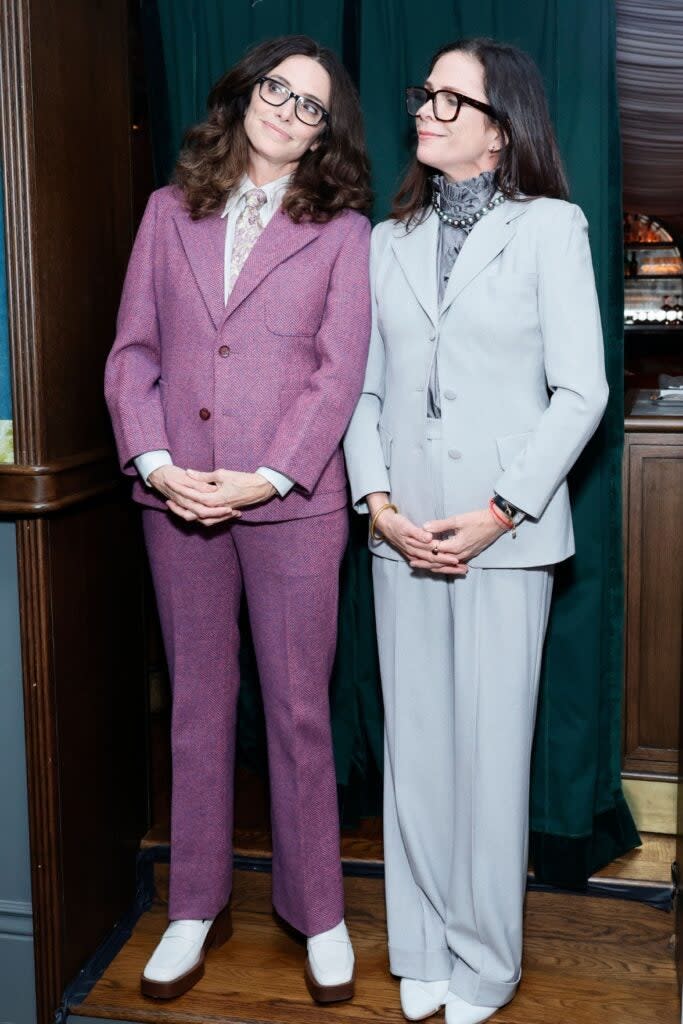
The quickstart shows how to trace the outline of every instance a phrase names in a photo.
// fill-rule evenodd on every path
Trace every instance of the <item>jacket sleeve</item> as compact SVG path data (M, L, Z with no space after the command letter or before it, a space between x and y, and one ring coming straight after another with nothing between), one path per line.
M143 453L158 450L169 450L170 446L166 431L158 381L161 373L160 348L160 335L154 281L155 246L158 194L154 192L149 200L135 240L126 275L117 321L116 338L106 364L105 375L105 396L112 421L121 467L124 473L135 476L136 471L133 459Z
M360 393L367 356L370 330L370 305L368 265L370 225L366 218L356 214L348 217L349 226L333 267L322 321L316 339L319 363L306 388L286 411L268 448L261 458L261 463L292 479L308 494L313 491L323 471L339 445Z
M558 487L564 480L599 423L605 408L608 396L600 315L595 285L586 218L577 206L563 203L554 222L539 232L538 253L538 299L547 386L552 393L550 402L524 447L495 483L495 491L533 518L539 518Z
M380 249L379 234L385 227L379 224L372 233L370 260L370 271L372 322L369 352L362 392L344 439L344 450L353 506L356 511L362 514L368 514L366 495L376 492L390 492L390 481L379 437L379 422L384 400L386 363L384 342L378 326L376 286L378 261Z

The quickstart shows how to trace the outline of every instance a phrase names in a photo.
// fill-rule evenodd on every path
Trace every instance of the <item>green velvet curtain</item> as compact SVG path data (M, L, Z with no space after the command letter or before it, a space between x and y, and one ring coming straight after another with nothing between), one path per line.
M613 0L527 0L513 5L505 0L482 0L476 5L448 0L432 0L427 7L402 0L281 0L142 0L159 182L166 179L184 127L201 116L210 84L254 41L285 31L305 31L340 52L360 88L376 191L375 219L382 219L411 152L412 128L403 106L403 87L423 79L431 53L445 42L463 35L489 35L525 48L540 66L573 194L589 220L603 320L611 398L604 422L571 475L571 487L577 544L577 556L559 568L546 652L532 774L532 852L538 878L558 885L582 886L589 874L639 843L621 788L620 761L623 608L622 599L620 468L623 433L623 323L620 156L615 73L615 29ZM365 523L356 516L343 569L337 657L331 695L338 780L350 809L361 812L379 804L377 769L381 767L381 714L368 553L365 546ZM253 656L245 645L241 721L241 754L254 765L263 764L264 751Z

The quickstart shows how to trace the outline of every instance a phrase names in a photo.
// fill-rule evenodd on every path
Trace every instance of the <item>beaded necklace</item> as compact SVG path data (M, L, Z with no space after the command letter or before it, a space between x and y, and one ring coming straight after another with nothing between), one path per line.
M432 195L432 206L437 215L442 222L453 227L468 228L472 226L497 206L504 202L506 197L502 194L499 194L493 198L474 214L468 215L458 218L451 216L441 209L441 199L440 192L434 188Z

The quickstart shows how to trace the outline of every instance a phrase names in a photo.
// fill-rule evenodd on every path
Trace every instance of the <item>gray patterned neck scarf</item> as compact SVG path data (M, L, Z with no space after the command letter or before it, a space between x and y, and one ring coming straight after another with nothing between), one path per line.
M485 206L497 191L494 180L495 171L485 171L477 176L460 182L449 182L441 175L435 175L432 179L432 187L440 196L441 209L450 216L459 217L475 214ZM453 227L440 221L439 232L439 301L441 301L449 277L456 259L472 227Z
M443 175L435 175L432 179L432 188L439 192L441 209L451 216L456 217L475 214L486 205L496 192L495 171L484 171L477 176L458 182L447 181ZM466 239L474 225L467 227L454 227L439 220L439 230L437 250L438 299L441 304L452 269ZM441 415L437 360L437 354L435 351L431 370L428 400L428 416L439 419Z

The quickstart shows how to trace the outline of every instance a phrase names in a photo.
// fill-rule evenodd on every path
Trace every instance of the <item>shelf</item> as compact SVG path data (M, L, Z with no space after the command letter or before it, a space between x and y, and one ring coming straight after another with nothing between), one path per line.
M634 332L645 333L657 333L669 335L679 334L683 333L683 324L674 325L668 326L664 323L635 323L631 324L624 324L624 331L628 333Z
M632 250L649 250L662 248L666 249L671 248L677 249L676 243L662 240L658 241L650 242L624 242L624 248L629 251Z
M683 281L683 273L672 274L668 273L664 274L641 274L625 276L623 281L626 283L630 281L639 282L646 280L657 280L674 279Z

